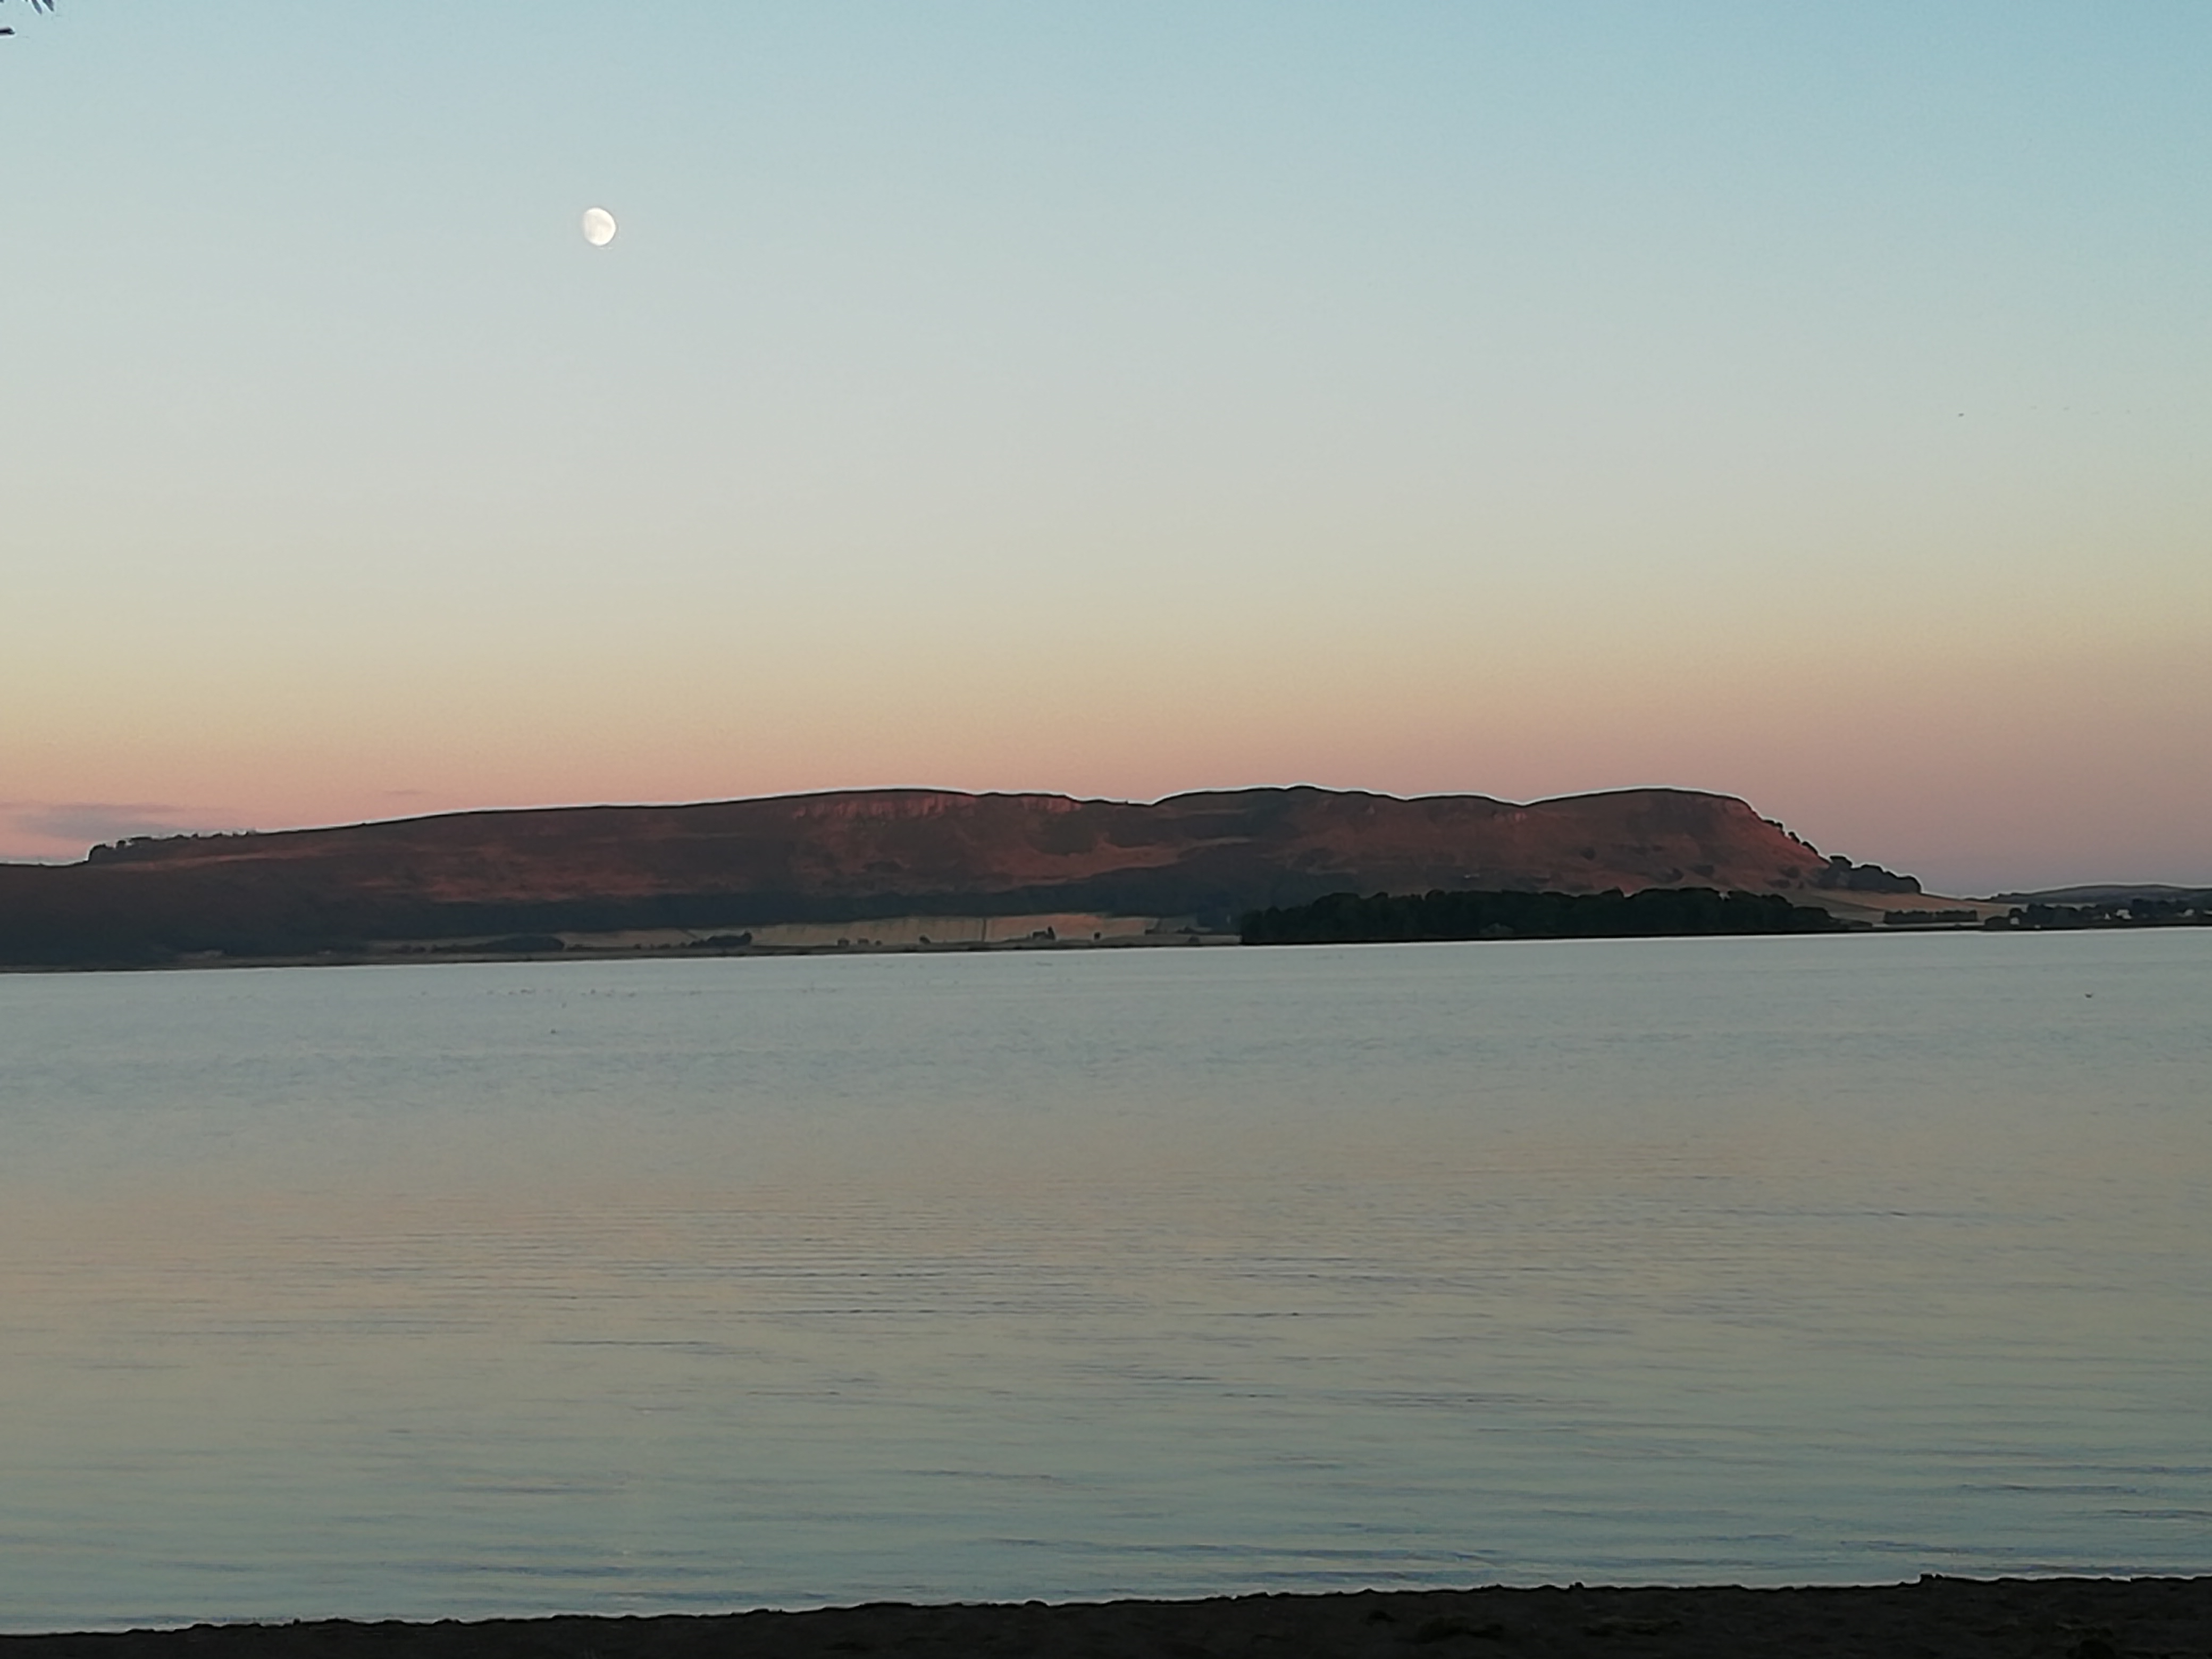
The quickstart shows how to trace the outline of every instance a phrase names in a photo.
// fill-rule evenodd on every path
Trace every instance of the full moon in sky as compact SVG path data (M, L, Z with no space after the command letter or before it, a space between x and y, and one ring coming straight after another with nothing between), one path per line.
M612 215L602 207L588 208L582 215L580 224L583 236L592 246L604 246L611 241L617 234L617 223Z

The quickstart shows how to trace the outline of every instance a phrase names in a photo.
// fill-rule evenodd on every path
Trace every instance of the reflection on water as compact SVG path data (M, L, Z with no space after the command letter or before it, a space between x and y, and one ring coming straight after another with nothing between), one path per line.
M1929 1571L2204 1570L2212 1553L2212 1305L2200 1264L2212 1206L2212 934L1601 942L1297 951L495 966L0 978L0 1623L18 1629L229 1616L433 1615L1526 1580L1869 1580Z

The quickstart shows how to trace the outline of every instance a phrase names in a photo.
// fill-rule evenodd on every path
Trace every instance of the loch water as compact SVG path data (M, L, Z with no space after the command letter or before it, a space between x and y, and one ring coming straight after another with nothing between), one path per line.
M1867 1582L1959 1573L2212 1571L2212 930L2158 933L1546 942L0 976L0 1627L21 1631L222 1619L705 1610L888 1599L1024 1599L1507 1582Z

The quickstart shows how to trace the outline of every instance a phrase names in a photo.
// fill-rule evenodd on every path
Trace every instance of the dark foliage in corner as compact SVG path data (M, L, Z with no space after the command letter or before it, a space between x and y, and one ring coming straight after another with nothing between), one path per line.
M1432 890L1424 895L1334 893L1308 904L1252 912L1244 917L1241 936L1246 944L1445 941L1515 938L1595 938L1808 933L1840 931L1845 927L1823 908L1793 905L1784 896L1686 888L1644 890L1629 896L1613 889L1593 896L1547 892Z
M55 0L27 0L33 13L40 11L52 12L54 8ZM15 33L12 27L0 27L0 35L11 35Z

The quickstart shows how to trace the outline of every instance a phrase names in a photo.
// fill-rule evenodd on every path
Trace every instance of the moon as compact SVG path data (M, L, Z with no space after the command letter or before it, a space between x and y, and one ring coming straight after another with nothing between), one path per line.
M580 228L585 240L593 246L605 246L616 237L617 228L614 216L604 208L595 206L587 209L581 216Z

